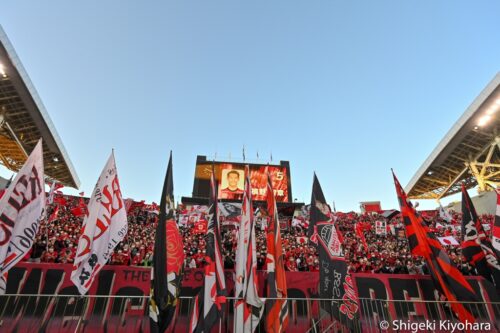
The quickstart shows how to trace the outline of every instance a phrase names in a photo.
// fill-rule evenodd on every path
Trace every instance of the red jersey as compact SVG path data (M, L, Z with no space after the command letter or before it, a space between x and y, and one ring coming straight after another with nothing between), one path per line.
M237 200L241 200L243 196L243 193L244 191L238 188L234 190L230 190L229 188L224 188L226 189L221 189L220 199L226 199Z

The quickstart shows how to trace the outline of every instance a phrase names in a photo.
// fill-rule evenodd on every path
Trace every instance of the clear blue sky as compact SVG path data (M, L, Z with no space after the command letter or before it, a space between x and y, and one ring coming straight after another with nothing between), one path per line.
M242 146L246 145L247 157L255 158L257 150L263 162L272 151L274 159L290 160L293 197L309 202L313 171L317 172L328 201L335 200L338 210L358 209L359 201L380 200L384 209L398 205L389 168L394 167L402 183L406 184L439 141L472 101L500 69L500 3L496 1L331 1L106 1L12 1L3 3L0 10L0 21L39 93L63 141L82 183L81 189L89 195L112 148L116 151L117 165L124 196L151 201L159 201L169 150L173 149L175 196L191 196L196 154L241 157Z

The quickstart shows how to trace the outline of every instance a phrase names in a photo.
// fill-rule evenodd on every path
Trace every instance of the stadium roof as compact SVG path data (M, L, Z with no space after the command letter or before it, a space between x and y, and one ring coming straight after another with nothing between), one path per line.
M4 31L0 25L0 163L12 171L18 171L24 163L28 155L35 146L40 137L43 139L43 146L45 173L48 178L56 180L66 186L78 188L80 181L58 134L41 100Z
M405 189L411 199L438 199L459 192L463 183L468 189L479 185L479 191L490 190L500 184L500 90L500 72L493 79L465 111L432 152L415 174Z

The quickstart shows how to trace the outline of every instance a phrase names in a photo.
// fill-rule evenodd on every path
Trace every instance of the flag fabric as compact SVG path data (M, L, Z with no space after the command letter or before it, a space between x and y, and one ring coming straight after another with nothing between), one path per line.
M52 204L54 201L54 194L60 189L64 187L63 185L58 183L55 181L54 180L51 184L49 191L49 194L47 200L47 204Z
M363 230L362 225L358 222L357 224L356 222L355 231L356 235L359 239L363 245L365 250L368 250L368 246Z
M490 240L487 236L470 197L462 183L462 233L463 237L462 248L462 254L472 266L476 269L477 273L494 284L500 295L500 266L497 257Z
M14 175L13 173L10 178L7 182L4 188L0 190L0 200L4 194L5 193L7 188L9 187L12 182Z
M58 205L62 206L66 206L67 204L67 202L65 198L61 195L57 196L55 196L53 200L53 202L57 204Z
M40 139L23 166L17 174L11 185L5 190L4 194L0 200L0 294L4 294L6 290L6 280L8 271L18 262L21 260L32 247L34 238L38 231L40 223L45 213L46 203L42 140Z
M393 176L402 216L406 231L406 235L410 248L412 254L423 257L425 261L435 286L447 299L450 303L450 307L456 314L462 323L474 323L475 319L469 308L461 303L468 302L476 302L478 299L472 287L462 274L452 262L433 233L429 229L426 223L409 201L394 172Z
M281 333L287 329L289 317L288 319L287 288L284 264L284 253L283 253L277 206L272 186L272 182L269 173L267 173L268 180L267 183L267 205L268 213L267 244L267 255L266 259L267 275L267 297L271 298L266 305L266 332Z
M82 228L71 275L71 279L82 295L86 294L98 273L107 262L111 256L116 245L121 242L127 233L128 229L127 217L124 203L121 192L115 160L113 151L112 152L96 184L89 202L88 209L88 214L84 217Z
M217 193L217 186L215 176L215 169L212 164L211 187L211 192L209 200L208 227L206 238L205 274L204 283L200 292L196 297L195 304L190 322L190 332L210 332L212 328L222 317L225 310L226 296L227 296L220 244L220 230Z
M452 219L453 219L449 212L445 210L443 206L442 207L441 202L439 202L439 214L440 218L444 220L449 223L451 223Z
M376 221L375 224L375 231L377 235L386 235L387 233L387 225L386 221Z
M395 209L391 210L385 210L381 215L388 221L390 221L393 217L397 216L400 212L398 210L394 210Z
M439 241L442 245L460 245L456 239L452 236L446 236L444 237L437 237Z
M496 213L494 222L491 234L492 234L492 244L495 250L498 259L499 257L500 259L500 187L497 187L496 191L497 197Z
M54 209L53 210L53 211L49 217L48 222L49 223L50 223L57 219L59 211L59 207L57 204Z
M179 232L174 215L175 209L174 205L173 184L172 154L171 151L160 203L160 210L156 232L154 249L153 264L151 275L150 305L149 309L150 321L150 332L164 332L170 324L176 312L182 277L184 257L182 237Z
M84 198L80 198L78 206L75 207L70 210L73 216L78 217L82 217L88 214L88 208L83 199Z
M310 221L308 233L311 242L315 243L319 252L320 270L320 283L319 294L320 298L335 300L331 302L322 301L321 306L326 312L332 314L339 321L351 329L355 329L356 325L359 325L358 315L359 316L357 299L347 267L342 247L341 237L334 224L332 213L326 201L318 179L314 173L310 213Z
M201 219L196 222L193 229L193 233L198 234L206 234L208 231L208 221L205 220L205 219Z
M238 241L236 253L235 286L235 297L237 298L235 308L233 324L233 332L237 333L239 332L252 333L257 327L263 314L264 307L264 303L259 297L257 292L258 286L256 271L257 264L255 235L254 214L251 191L250 174L248 164L245 169L245 189L243 194L242 213L238 235Z

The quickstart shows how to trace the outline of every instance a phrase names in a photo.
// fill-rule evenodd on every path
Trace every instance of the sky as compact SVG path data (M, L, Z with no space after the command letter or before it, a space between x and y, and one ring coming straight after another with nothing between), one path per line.
M159 202L169 151L173 151L175 197L191 196L197 154L241 162L243 145L249 160L267 163L272 152L273 160L290 160L293 197L302 202L310 201L313 173L317 174L328 202L335 201L337 211L359 210L360 201L381 201L383 210L398 207L390 169L394 168L402 184L406 184L453 124L500 69L500 46L498 42L500 2L496 1L256 1L16 1L4 2L0 11L0 22L37 90L60 136L81 181L80 191L90 194L110 152L114 148L123 196ZM435 208L435 201L422 201L420 208Z

